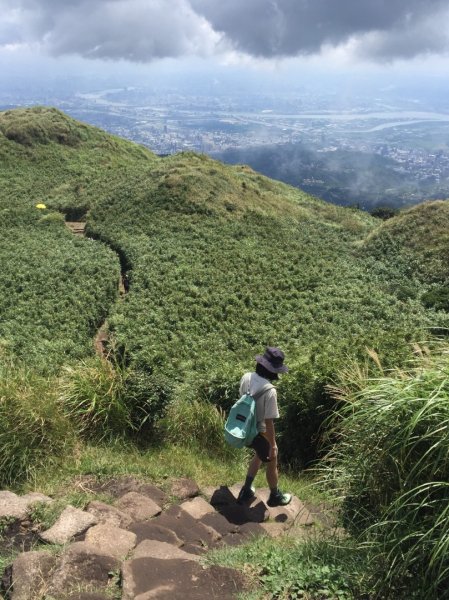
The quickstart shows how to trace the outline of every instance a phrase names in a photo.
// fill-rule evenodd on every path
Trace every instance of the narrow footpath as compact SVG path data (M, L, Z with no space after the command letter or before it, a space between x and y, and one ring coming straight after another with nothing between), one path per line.
M109 338L108 332L107 321L105 321L97 331L93 341L95 352L102 358L107 359ZM83 237L85 234L86 223L78 221L66 221L65 223L67 227L74 235ZM122 300L128 291L129 287L128 279L126 274L122 272L120 278L118 285L119 300Z

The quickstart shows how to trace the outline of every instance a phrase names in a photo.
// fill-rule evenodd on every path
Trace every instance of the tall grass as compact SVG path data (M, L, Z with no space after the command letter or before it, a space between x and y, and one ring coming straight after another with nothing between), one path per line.
M340 394L341 407L331 423L331 434L337 441L328 456L327 478L343 497L343 516L346 524L364 546L368 548L385 568L378 574L376 586L380 592L395 590L393 597L442 598L443 590L449 589L449 430L449 346L441 345L432 353L420 350L416 359L409 369L381 375L376 378L365 378L362 371L355 373Z
M166 415L159 425L159 435L166 442L187 448L200 449L213 455L233 459L240 458L244 459L247 453L236 450L227 444L224 439L224 430L225 416L222 409L204 400L181 398L169 405Z
M6 363L0 366L0 487L9 486L31 477L34 469L44 462L49 465L70 450L75 442L75 433L67 417L61 412L57 396L57 389L54 378L44 378L22 368L10 365Z

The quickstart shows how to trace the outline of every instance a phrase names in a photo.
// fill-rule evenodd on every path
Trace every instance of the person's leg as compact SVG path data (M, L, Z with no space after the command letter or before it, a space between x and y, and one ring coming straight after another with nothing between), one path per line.
M277 489L278 483L278 472L277 457L274 457L270 462L266 463L266 477L269 488L273 490Z
M262 463L261 459L255 454L251 460L248 469L247 476L252 477L253 481L254 480Z
M242 502L250 500L254 497L255 492L252 484L255 478L262 463L261 459L255 454L251 460L248 469L247 474L244 485L242 487L238 496L238 502Z
M290 503L292 498L291 494L281 492L278 487L278 466L277 455L271 461L267 463L266 468L266 477L270 490L270 496L267 502L268 506L284 506Z

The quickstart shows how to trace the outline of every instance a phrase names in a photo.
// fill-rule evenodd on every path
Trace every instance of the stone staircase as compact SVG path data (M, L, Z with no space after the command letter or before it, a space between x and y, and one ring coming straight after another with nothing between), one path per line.
M80 236L84 236L85 232L86 223L82 222L66 221L66 226L71 230L73 234Z
M178 600L231 599L246 586L245 577L239 571L219 566L206 566L200 558L211 549L242 544L254 536L306 535L315 518L296 496L287 507L271 508L267 507L268 489L261 489L249 504L238 505L236 499L240 486L199 489L195 482L183 479L172 482L169 494L150 484L125 477L105 483L98 491L115 497L112 505L93 499L83 510L70 506L66 507L54 525L49 530L36 532L36 545L18 555L3 575L2 591L4 600L108 600L121 598L125 600ZM52 503L52 499L40 494L16 495L9 492L0 492L0 521L30 526L29 511L36 502Z

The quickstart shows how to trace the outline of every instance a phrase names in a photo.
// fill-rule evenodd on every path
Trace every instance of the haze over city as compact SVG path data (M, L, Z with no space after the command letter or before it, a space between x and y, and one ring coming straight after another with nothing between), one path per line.
M41 104L55 106L77 118L143 144L160 154L189 150L204 152L230 162L246 162L256 169L340 204L358 204L367 209L380 203L401 205L449 195L449 117L447 71L449 40L449 2L443 1L316 0L309 2L250 0L244 3L196 0L134 1L111 0L56 2L52 0L0 0L0 109Z

